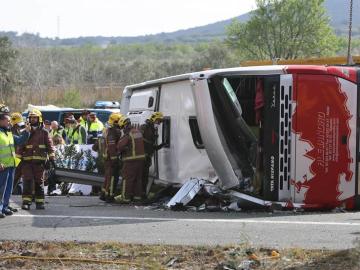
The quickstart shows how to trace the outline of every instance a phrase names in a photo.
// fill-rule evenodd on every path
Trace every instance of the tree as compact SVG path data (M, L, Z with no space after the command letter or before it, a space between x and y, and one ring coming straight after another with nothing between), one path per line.
M248 22L244 23L237 21L233 21L227 29L227 44L240 51L245 57L253 59L268 59L272 60L277 58L288 59L293 59L301 57L322 56L334 55L338 47L338 41L329 24L329 20L323 5L324 0L256 0L257 8Z
M15 49L12 46L12 44L10 40L6 36L4 37L0 37L0 99L4 100L6 96L12 89L14 82L14 77L12 73L12 70L17 53Z

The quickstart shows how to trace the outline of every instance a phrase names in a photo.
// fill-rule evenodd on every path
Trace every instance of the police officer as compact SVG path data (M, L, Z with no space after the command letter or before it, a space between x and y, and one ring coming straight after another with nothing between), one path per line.
M128 203L134 200L137 201L141 200L142 192L142 177L144 165L145 154L144 149L143 136L140 130L131 127L131 123L130 119L125 117L120 120L120 126L123 130L124 134L120 139L117 145L117 148L122 157L123 166L122 171L123 183L122 190L122 194L114 198L116 201L122 203Z
M24 143L28 139L30 127L26 127L26 131L19 136L13 135L10 129L10 122L9 109L5 104L0 104L0 219L8 215L13 215L11 214L17 210L9 206L9 202L13 187L14 173L16 164L15 153L15 146Z
M154 152L162 148L166 144L157 145L158 131L158 127L163 121L163 116L162 112L154 112L145 122L141 127L141 132L142 130L143 135L145 154L145 158L142 185L143 183L143 198L145 198L147 189L149 172L149 168L151 167L152 159Z
M32 201L33 182L35 186L35 197L36 209L45 209L44 204L44 199L43 176L45 163L48 157L52 162L55 157L53 145L48 133L43 126L42 119L42 115L40 111L36 109L34 109L29 112L29 120L31 127L30 136L26 144L18 149L17 153L22 160L23 166L22 164L23 186L24 186L22 198L23 200L22 205L22 209L26 210L30 210L30 206Z
M120 165L119 155L116 146L121 136L121 132L119 122L123 116L119 113L112 113L109 117L108 126L104 132L105 148L103 152L104 163L105 177L104 183L100 197L101 200L105 200L107 202L111 202L114 200L114 196L119 179Z

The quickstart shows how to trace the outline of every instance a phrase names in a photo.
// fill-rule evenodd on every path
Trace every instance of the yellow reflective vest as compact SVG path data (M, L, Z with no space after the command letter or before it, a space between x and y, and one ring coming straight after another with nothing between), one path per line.
M0 132L0 163L2 163L4 167L14 167L16 166L15 155L15 150L13 134L10 132Z
M100 120L96 119L96 121L92 122L90 122L88 128L88 132L102 132L104 128L104 126L102 122Z

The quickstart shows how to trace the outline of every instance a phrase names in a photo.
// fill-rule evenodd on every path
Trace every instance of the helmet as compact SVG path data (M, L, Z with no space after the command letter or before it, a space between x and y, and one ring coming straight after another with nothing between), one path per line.
M9 107L4 104L0 104L0 113L3 114L9 114L10 112Z
M42 123L43 119L42 121L42 113L37 109L33 109L29 111L28 117L38 117L39 119L39 123Z
M120 121L122 117L123 119L123 115L119 113L112 113L109 117L109 118L108 122L110 126L113 126L115 124L119 125L119 121Z
M124 116L119 120L119 124L120 128L124 128L125 127L129 124L131 123L130 119Z
M15 112L11 114L11 118L10 121L12 126L13 124L13 126L17 124L21 126L22 125L24 125L23 119L21 113L17 112Z
M150 117L149 119L154 123L157 119L158 120L162 121L164 116L163 117L163 113L161 112L154 112Z

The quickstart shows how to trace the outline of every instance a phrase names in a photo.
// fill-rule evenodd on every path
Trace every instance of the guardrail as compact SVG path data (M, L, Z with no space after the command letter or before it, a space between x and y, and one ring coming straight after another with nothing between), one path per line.
M90 185L95 186L102 186L104 181L104 176L97 173L83 171L81 170L68 169L62 168L56 168L55 170L55 174L57 178L57 180L61 182L74 183Z

